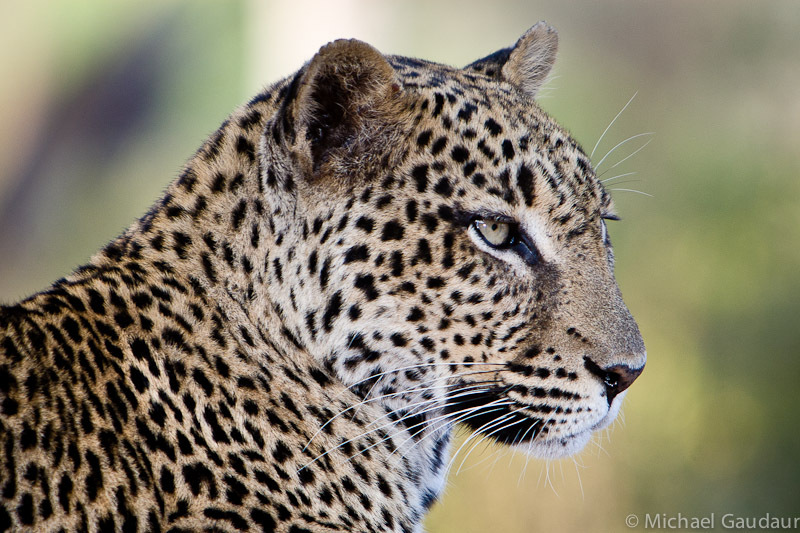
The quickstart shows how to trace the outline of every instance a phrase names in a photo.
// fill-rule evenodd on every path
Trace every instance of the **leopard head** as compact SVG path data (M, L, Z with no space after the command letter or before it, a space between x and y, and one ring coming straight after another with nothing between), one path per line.
M276 245L268 286L271 301L284 303L279 311L290 334L363 400L382 406L392 426L409 432L409 443L448 435L453 424L464 423L477 433L545 457L560 457L583 448L593 431L608 425L617 414L625 392L645 366L645 348L636 324L624 303L613 275L613 258L605 221L616 218L612 202L578 143L533 101L552 66L558 45L555 30L540 22L514 44L460 70L410 58L386 56L360 41L336 41L326 46L283 87L280 105L264 132L259 150L264 188Z

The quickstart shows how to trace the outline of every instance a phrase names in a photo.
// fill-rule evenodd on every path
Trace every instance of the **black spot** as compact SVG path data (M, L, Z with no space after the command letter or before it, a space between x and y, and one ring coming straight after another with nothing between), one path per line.
M283 463L294 455L291 450L283 441L278 440L272 453L273 458L279 463Z
M192 242L191 237L183 232L176 231L172 233L173 239L173 249L180 259L186 259L187 256L186 249Z
M402 334L399 333L395 333L390 336L390 339L395 346L402 347L407 345L408 341Z
M174 493L175 489L175 483L174 474L166 466L162 466L160 478L160 482L161 490L166 493L170 494Z
M150 241L151 246L158 251L162 251L164 244L164 238L163 234L159 233L153 237Z
M65 317L62 322L62 326L72 340L76 342L81 342L82 338L80 331L80 327L74 319L70 317Z
M469 121L474 113L477 111L477 107L474 104L468 103L458 111L457 118L465 121Z
M92 451L86 451L85 456L90 468L89 473L85 479L85 487L89 500L93 502L96 500L98 491L104 486L104 481L99 459Z
M341 232L346 226L348 221L349 221L349 215L345 213L340 219L337 225L337 229L336 230L337 232Z
M330 383L330 379L328 375L320 369L312 367L309 370L311 377L320 385L324 387Z
M251 227L251 236L250 241L251 247L256 248L258 247L260 239L260 232L258 223L254 222Z
M477 146L479 149L488 159L493 160L496 158L496 154L492 149L487 146L484 140L480 140Z
M418 242L418 246L416 255L414 257L415 260L420 261L427 264L431 264L432 260L430 247L428 241L425 239L420 239Z
M356 276L354 284L355 287L362 290L369 301L375 300L380 295L374 285L374 276L371 274L360 274Z
M231 216L231 224L234 230L238 230L241 224L244 219L246 213L247 205L246 201L242 198L234 209Z
M356 222L356 227L361 229L367 233L371 233L374 228L374 220L370 218L365 216L361 216Z
M19 406L18 402L15 399L6 397L2 403L2 414L10 416L17 414Z
M194 368L192 376L193 378L203 390L206 396L210 396L213 392L214 387L210 380L206 376L204 372L198 368Z
M68 474L64 474L61 479L58 485L58 494L59 504L66 513L70 513L70 498L73 488L73 483Z
M302 485L306 485L313 482L315 478L315 476L310 466L306 466L305 468L301 469L298 473L298 477Z
M428 183L428 165L420 165L415 167L411 172L411 175L415 182L417 187L417 192L423 192L426 190Z
M496 136L502 133L502 128L494 119L490 118L485 121L484 125L488 129L491 136Z
M21 498L20 503L17 509L17 515L20 522L24 525L32 525L34 520L33 496L29 493L24 493Z
M322 319L323 328L328 332L332 330L334 319L340 315L342 303L341 292L339 291L333 294L329 301Z
M251 163L255 161L255 148L252 142L251 142L246 138L240 135L237 139L236 148L237 152L246 156Z
M344 261L345 264L358 261L362 262L367 260L369 256L368 246L364 245L358 245L350 248L346 253Z
M417 202L414 200L409 200L406 205L406 216L409 223L413 223L416 219L418 214Z
M452 186L449 179L444 177L439 180L434 188L434 192L442 196L446 197L450 197L453 191Z
M512 159L514 157L515 153L512 142L506 138L501 144L503 156L508 160Z
M407 321L411 322L415 322L420 320L424 318L425 314L420 308L415 306L410 311L406 318Z
M541 354L542 351L540 346L538 345L533 345L526 350L523 355L526 358L532 358L536 357Z
M533 174L527 165L524 164L520 166L517 176L517 183L523 195L526 205L532 206L534 198L534 179Z
M475 161L471 161L464 165L463 170L463 174L466 178L467 177L471 176L476 169L477 168L477 164Z
M239 481L232 475L226 475L223 480L228 487L226 494L226 500L234 505L241 505L244 497L248 495L249 491L244 484Z
M201 259L206 276L211 282L216 282L217 278L216 272L210 258L209 254L204 252L201 256Z
M451 206L445 205L440 205L437 210L438 217L445 221L451 222L455 220L455 215Z
M226 178L223 174L218 172L214 177L211 188L212 192L217 193L221 193L225 191L226 187Z
M432 352L435 346L435 341L434 341L429 337L424 337L420 340L420 344L429 352Z
M434 96L435 103L432 112L432 117L436 117L440 115L442 111L444 103L444 96L440 93L436 93Z
M316 249L309 254L308 263L308 269L310 274L316 274L317 266L317 262L318 258Z
M423 148L429 144L432 134L431 130L426 130L418 135L416 142L419 148Z
M275 520L272 515L265 511L257 508L253 508L250 513L251 520L261 526L261 530L265 533L275 531L277 525Z
M468 149L460 145L453 148L451 152L451 156L454 161L458 163L462 163L466 162L469 157L470 153L469 153Z
M447 138L443 136L437 139L433 144L431 148L431 155L437 155L442 152L445 148L447 144Z
M381 240L384 241L395 240L399 240L403 238L404 233L404 229L400 222L394 219L385 224L382 231Z
M322 289L326 288L328 283L330 266L330 258L326 258L323 263L322 267L320 271L320 284Z
M444 279L440 277L430 277L427 281L427 287L431 289L438 289L444 287L446 283Z
M92 311L98 314L103 315L105 314L104 298L98 291L94 289L88 289L89 299L89 304Z
M207 422L212 431L212 437L216 443L230 444L230 438L220 424L217 413L213 410L211 406L206 406L203 413L204 420Z
M436 216L430 213L426 213L422 215L421 220L426 229L428 233L433 233L436 229L438 225L438 220Z
M129 372L131 381L138 392L141 393L145 391L149 386L149 381L141 371L135 366L131 366Z
M403 261L403 253L399 250L395 250L397 251L392 252L391 258L391 262L392 268L391 274L396 277L402 275L404 266Z
M389 195L385 195L381 197L380 197L376 203L376 208L381 209L391 203L392 199L393 198Z
M403 291L411 294L415 294L416 292L416 287L414 283L409 281L406 281L401 284L399 288Z

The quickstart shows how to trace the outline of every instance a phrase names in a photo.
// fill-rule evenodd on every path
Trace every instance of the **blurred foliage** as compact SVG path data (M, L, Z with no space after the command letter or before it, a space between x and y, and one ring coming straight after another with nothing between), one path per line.
M636 98L603 138L593 161L630 136L655 131L651 145L615 168L611 168L647 141L643 136L622 145L597 169L603 178L637 172L608 182L624 220L610 227L617 254L617 276L631 310L639 322L650 354L646 372L630 391L621 422L576 458L547 463L492 446L475 448L459 471L426 523L430 532L627 531L624 520L629 513L773 515L792 516L800 489L800 386L800 178L800 13L794 1L638 2L634 0L567 3L516 0L502 2L346 1L316 4L311 0L259 2L38 1L2 4L0 41L0 299L14 300L67 273L144 211L202 141L253 90L254 72L267 84L284 72L270 70L270 59L317 47L332 35L366 38L381 50L461 65L511 43L531 24L544 18L559 29L562 47L554 78L541 102L589 151L620 108L638 91Z

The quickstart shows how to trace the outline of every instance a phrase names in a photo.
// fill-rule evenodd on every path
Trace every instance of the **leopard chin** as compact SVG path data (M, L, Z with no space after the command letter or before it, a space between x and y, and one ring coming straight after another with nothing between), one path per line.
M548 439L533 439L528 442L512 444L513 448L537 459L553 460L567 457L580 453L591 440L597 432L610 426L616 419L627 391L624 391L614 398L605 415L598 421L584 428L578 430L566 436Z

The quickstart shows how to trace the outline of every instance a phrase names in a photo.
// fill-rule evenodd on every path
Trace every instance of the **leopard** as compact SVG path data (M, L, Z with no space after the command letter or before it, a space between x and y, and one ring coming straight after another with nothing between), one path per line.
M644 369L646 353L641 334L618 289L606 220L618 220L613 203L580 145L535 102L552 68L558 46L557 31L540 21L513 44L462 68L382 53L359 40L337 40L322 47L298 72L268 87L232 114L204 143L149 210L80 267L39 293L0 309L0 531L137 531L421 532L428 509L441 497L452 462L456 428L546 460L575 454L616 417L628 388Z

